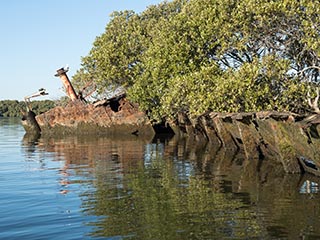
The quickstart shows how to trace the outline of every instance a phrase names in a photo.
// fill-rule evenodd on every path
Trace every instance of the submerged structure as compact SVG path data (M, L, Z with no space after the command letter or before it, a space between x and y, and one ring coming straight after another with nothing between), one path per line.
M194 142L199 142L210 143L207 151L216 156L219 161L229 161L230 165L234 165L235 160L239 166L252 168L252 172L256 171L263 172L266 176L272 172L273 174L296 173L307 172L315 175L320 176L320 138L320 114L300 115L289 112L285 112L265 111L266 112L238 113L217 113L211 112L203 115L195 119L191 119L187 116L183 114L179 115L176 126L182 134L188 136L189 141ZM307 166L300 160L307 159L310 164Z

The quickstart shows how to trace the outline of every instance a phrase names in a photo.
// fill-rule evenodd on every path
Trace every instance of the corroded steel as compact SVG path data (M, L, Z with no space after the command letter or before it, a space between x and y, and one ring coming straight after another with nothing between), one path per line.
M55 74L56 77L60 77L61 80L66 90L66 92L69 98L73 101L77 99L78 99L78 97L68 77L66 73L68 70L69 69L61 68L57 70L57 74Z
M25 103L26 101L27 111L32 110L31 104L31 100L29 99L34 98L40 96L48 95L48 94L44 88L41 88L38 90L39 91L28 96L24 97Z

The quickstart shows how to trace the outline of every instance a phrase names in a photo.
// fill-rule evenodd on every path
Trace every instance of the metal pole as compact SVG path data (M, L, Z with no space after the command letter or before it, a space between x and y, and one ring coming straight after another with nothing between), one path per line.
M74 101L79 98L78 97L66 73L67 71L68 73L68 69L62 68L61 68L57 70L57 74L55 74L56 77L60 77L61 80L66 90L66 92L69 98L73 101Z

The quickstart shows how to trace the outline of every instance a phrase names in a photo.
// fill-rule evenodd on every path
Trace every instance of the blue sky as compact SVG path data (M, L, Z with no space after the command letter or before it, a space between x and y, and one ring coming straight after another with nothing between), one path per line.
M68 64L70 68L69 74L70 79L80 66L81 56L86 56L91 48L93 42L97 36L103 33L106 25L108 23L110 14L114 11L127 10L133 10L138 13L144 10L148 6L162 2L162 0L138 0L134 1L128 0L12 0L8 1L1 1L0 6L0 27L1 31L0 44L0 100L8 99L23 100L23 97L35 92L40 88L45 88L49 94L47 98L38 98L38 100L45 99L57 99L64 95L62 91L62 85L59 78L54 77L56 70Z

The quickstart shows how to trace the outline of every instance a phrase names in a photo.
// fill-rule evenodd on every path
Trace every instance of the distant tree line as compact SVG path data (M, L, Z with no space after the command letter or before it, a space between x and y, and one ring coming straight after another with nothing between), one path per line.
M139 104L141 108L147 111L153 120L174 119L180 111L192 116L198 116L208 111L230 112L270 110L301 112L310 110L307 97L319 99L318 84L319 80L320 48L320 12L319 1L309 0L292 1L286 0L172 0L148 7L145 11L138 14L132 11L114 12L102 35L97 37L89 54L82 58L82 66L73 78L74 85L81 85L89 81L94 81L98 87L98 91L102 93L111 86L117 87L121 86L126 88L129 98Z
M0 117L21 117L23 112L26 112L26 104L24 101L10 100L3 100L1 101L0 102ZM33 101L31 102L32 110L37 114L39 114L48 110L54 107L55 106L55 102L50 100L42 100L40 101Z

